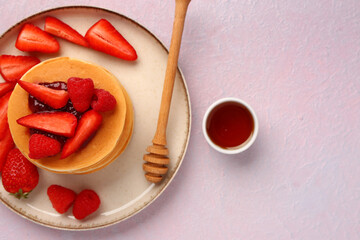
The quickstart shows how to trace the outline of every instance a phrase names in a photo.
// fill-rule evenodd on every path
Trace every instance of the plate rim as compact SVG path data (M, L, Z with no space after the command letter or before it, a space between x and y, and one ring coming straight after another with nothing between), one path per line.
M20 216L32 222L49 228L70 231L81 231L94 230L103 228L111 226L124 221L136 215L154 202L165 190L170 184L173 180L178 172L186 154L189 143L191 133L192 121L192 113L190 96L187 84L184 76L178 64L177 71L180 75L184 89L186 94L186 99L188 111L188 120L186 132L186 139L181 153L180 158L177 162L177 164L171 174L166 177L162 187L156 195L148 202L131 213L119 219L115 219L115 220L111 222L107 222L103 224L98 224L94 226L80 227L75 228L55 225L48 222L43 222L35 217L27 215L15 208L9 204L0 196L0 200L6 207ZM148 29L138 22L120 13L101 7L94 6L76 5L68 5L48 9L38 12L27 17L18 22L7 29L4 33L0 35L0 40L15 28L20 25L38 16L55 11L61 10L76 9L87 9L98 10L113 14L124 19L133 23L152 36L168 54L169 51L161 40L157 37ZM154 184L153 182L149 187ZM144 151L145 154L145 148Z

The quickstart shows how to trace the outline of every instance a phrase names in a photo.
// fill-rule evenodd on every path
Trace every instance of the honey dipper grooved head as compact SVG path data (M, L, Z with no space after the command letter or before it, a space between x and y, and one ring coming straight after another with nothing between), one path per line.
M158 183L162 180L162 176L155 175L148 173L146 174L145 175L146 179L150 182L154 183Z
M156 154L166 156L170 153L169 152L167 148L165 146L154 144L155 145L148 146L146 150L147 152Z
M163 175L167 173L168 169L165 165L169 164L170 160L167 156L169 152L167 148L161 145L157 145L155 144L146 148L149 153L144 155L143 159L146 163L143 164L143 170L146 172L145 176L147 180L153 183L158 183L162 180L163 176Z
M162 175L167 173L168 168L162 165L151 163L144 163L143 166L144 171L148 173L154 173L152 174Z
M164 157L160 155L149 153L150 154L145 154L143 158L143 160L145 160L147 162L156 164L165 165L169 164L170 160L168 157Z

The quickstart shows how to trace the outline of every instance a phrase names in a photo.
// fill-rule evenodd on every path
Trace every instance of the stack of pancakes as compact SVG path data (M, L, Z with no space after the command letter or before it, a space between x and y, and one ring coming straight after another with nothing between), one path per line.
M67 81L70 77L89 78L93 80L95 88L104 89L108 91L116 98L117 104L115 109L109 112L101 113L103 117L102 124L91 141L83 148L64 159L60 159L60 154L54 156L41 159L33 159L29 158L29 140L30 136L29 129L18 124L15 120L32 113L28 106L28 98L29 94L18 85L15 88L10 99L8 109L8 120L12 136L15 143L19 149L32 163L41 168L55 173L72 174L85 174L97 171L103 168L115 160L126 148L130 140L133 130L134 115L132 103L125 89L115 77L103 67L72 58L64 57L47 60L41 63L32 68L23 76L21 80L35 83L46 82Z

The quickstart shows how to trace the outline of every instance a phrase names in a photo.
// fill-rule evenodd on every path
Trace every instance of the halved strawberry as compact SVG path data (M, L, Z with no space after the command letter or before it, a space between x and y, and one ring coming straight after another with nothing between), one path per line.
M105 19L101 19L90 28L85 35L86 40L89 42L90 46L94 49L122 59L130 61L133 61L137 59L137 54L134 48L130 44L114 27L114 26Z
M7 155L11 149L12 149L15 147L9 127L7 123L6 124L2 137L0 140L0 170L1 172L6 161Z
M90 46L89 45L85 38L79 33L74 29L65 23L56 18L52 17L48 16L50 17L46 17L44 30L49 33L53 35L64 39L79 45L86 47Z
M0 58L0 72L5 81L11 82L15 82L19 80L28 70L37 64L41 62L40 61L37 57L31 56L24 56L18 55L20 56L6 55L1 55Z
M17 48L22 51L30 51L30 52L34 51L46 53L54 53L59 51L60 47L60 46L57 40L53 37L47 33L36 26L28 23L26 23L21 30L18 36L15 44L16 48Z
M55 109L58 109L64 107L67 103L69 99L69 96L67 91L63 90L58 90L46 87L35 83L27 82L19 80L18 82L20 86L30 94L40 101Z
M95 131L100 127L102 120L102 116L97 112L93 110L90 110L84 113L79 121L75 134L73 137L68 139L65 144L62 151L61 156L62 159L67 157L79 149L88 138L90 138Z
M6 82L2 82L4 83L0 83L0 97L1 97L7 93L7 92L12 91L16 84L17 83Z
M6 126L8 125L7 113L8 107L9 98L10 98L12 92L8 92L8 93L4 95L4 96L0 98L0 139L2 139L4 135L6 130Z
M75 131L77 124L77 118L73 114L66 112L43 112L41 113L34 113L23 117L18 119L17 123L23 126L40 130L61 136L70 137L74 136Z

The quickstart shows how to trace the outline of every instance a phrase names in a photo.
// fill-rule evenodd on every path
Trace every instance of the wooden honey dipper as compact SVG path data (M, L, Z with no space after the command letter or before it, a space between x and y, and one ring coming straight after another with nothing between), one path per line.
M182 35L183 32L185 19L188 6L191 0L175 0L175 16L173 26L172 36L170 46L167 64L160 108L155 136L152 141L153 145L147 147L146 151L150 153L144 155L143 159L147 162L142 165L145 172L145 176L147 180L153 183L157 183L161 181L164 175L167 173L168 169L166 165L171 161L168 157L169 152L166 147L166 131L174 84L177 67Z

